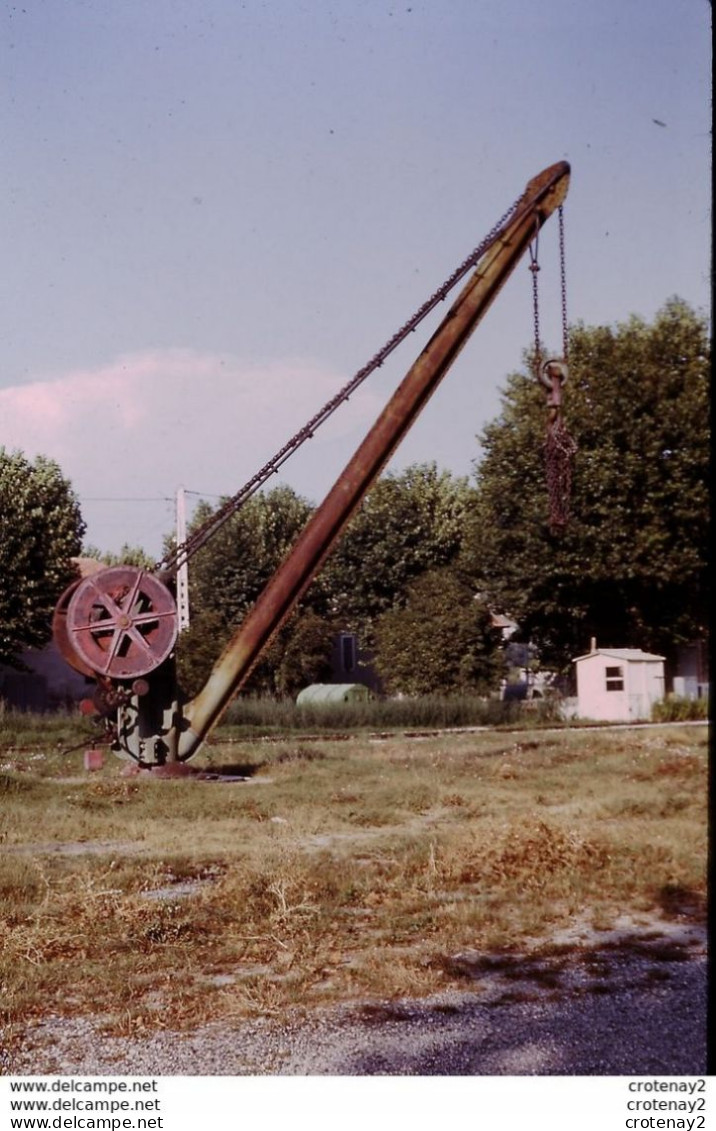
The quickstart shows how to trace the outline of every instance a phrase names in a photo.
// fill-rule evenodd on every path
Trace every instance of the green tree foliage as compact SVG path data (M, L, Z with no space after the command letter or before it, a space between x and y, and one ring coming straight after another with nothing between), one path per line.
M231 630L238 626L286 555L312 512L312 506L286 485L252 497L192 559L190 567L190 605L193 614L212 611ZM213 512L206 504L201 504L197 509L192 525L192 530L203 523Z
M332 624L309 609L300 612L289 621L279 644L280 655L274 666L274 684L272 691L281 695L295 696L299 690L312 683L329 682L331 677L331 641L334 630Z
M592 635L603 645L640 647L667 652L678 642L705 634L707 619L707 586L709 417L708 402L709 346L704 322L682 301L672 298L649 325L636 316L614 328L576 326L570 337L570 379L564 391L566 425L579 446L575 459L570 522L560 536L550 534L543 454L545 411L544 392L534 379L518 373L508 379L500 417L486 428L482 437L483 455L477 468L478 502L472 517L464 562L493 606L516 617L524 636L539 643L544 659L564 663L587 648Z
M475 493L466 479L453 477L448 471L439 471L435 463L413 465L401 473L389 473L379 480L368 495L331 557L317 586L327 601L327 611L344 625L359 633L364 643L372 644L372 623L382 614L405 603L410 584L426 571L439 569L453 563L460 552L467 515L474 503Z
M502 667L499 632L492 628L490 613L484 604L476 599L474 588L452 569L445 568L421 574L409 587L405 606L384 612L376 624L377 668L387 691L416 695L475 691L486 692L496 685Z
M399 475L390 474L378 481L292 617L274 639L253 672L246 689L289 695L311 682L324 681L330 674L330 642L336 629L354 628L368 641L374 619L390 608L404 604L409 584L427 570L447 566L459 554L466 515L475 495L465 479L457 479L431 465L415 465ZM243 619L288 552L313 511L311 505L285 486L252 498L189 563L192 630L180 638L179 659L182 684L190 694L202 684L222 646ZM195 514L193 528L208 519L212 511L205 503ZM208 635L209 647L199 641Z
M91 545L87 546L83 552L86 557L93 558L107 566L131 565L151 572L155 564L154 560L143 548L125 543L118 552L104 552Z
M212 610L194 610L191 615L190 625L181 632L178 638L176 650L177 674L178 682L185 698L190 699L202 689L215 663L231 635L230 630L219 613Z
M23 647L42 646L50 639L52 616L57 599L77 574L71 559L80 554L85 526L81 516L79 502L57 464L41 455L31 462L21 452L9 452L0 447L0 661L13 664Z
M329 681L331 673L331 645L332 627L309 609L294 614L270 642L244 686L244 690L257 694L273 696L293 696L309 683ZM190 627L180 634L177 647L177 666L178 680L185 698L191 698L201 690L221 652L234 632L216 612L205 611L192 615Z
M204 683L215 661L289 551L312 512L312 506L286 485L252 497L192 559L189 567L191 628L180 635L177 653L180 684L187 695L194 695ZM247 690L272 694L293 688L292 678L283 658L299 619L294 617L270 644L245 685ZM205 502L198 507L192 525L193 531L211 516L212 510Z

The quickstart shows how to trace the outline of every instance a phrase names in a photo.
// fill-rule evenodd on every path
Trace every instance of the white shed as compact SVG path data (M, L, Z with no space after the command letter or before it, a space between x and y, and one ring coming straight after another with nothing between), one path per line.
M652 704L664 698L664 657L629 648L595 648L589 653L574 659L577 680L578 712L580 717L602 721L632 721L650 719Z

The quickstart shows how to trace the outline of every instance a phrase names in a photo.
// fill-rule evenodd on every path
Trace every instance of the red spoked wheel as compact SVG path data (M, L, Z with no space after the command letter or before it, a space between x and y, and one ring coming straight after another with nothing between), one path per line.
M168 657L174 647L178 630L177 610L174 598L164 584L151 574L132 566L116 566L81 580L70 597L64 622L64 632L71 650L80 661L95 673L114 679L133 679L153 671Z

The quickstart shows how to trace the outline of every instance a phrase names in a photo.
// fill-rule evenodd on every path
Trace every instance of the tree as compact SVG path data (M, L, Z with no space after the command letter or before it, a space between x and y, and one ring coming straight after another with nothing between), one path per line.
M91 545L87 546L84 551L84 556L94 559L109 567L123 565L131 565L150 572L155 568L155 560L141 547L124 543L118 552L108 551L104 552Z
M564 390L566 424L577 445L572 489L571 520L561 535L550 534L543 458L545 395L533 378L514 373L507 381L501 416L483 431L483 454L476 470L478 501L471 520L463 562L494 606L519 621L524 639L532 638L541 648L543 660L564 664L587 647L591 636L607 646L636 646L669 653L677 643L705 634L707 621L708 496L706 482L709 454L708 379L710 358L705 322L677 297L668 301L650 326L637 316L613 328L576 326L570 335L570 379Z
M331 672L331 648L332 626L309 610L295 612L269 643L245 684L243 690L266 695L292 696L309 683L330 681ZM186 699L195 696L204 685L217 659L233 633L217 612L201 611L192 615L190 626L179 635L177 646L177 671L179 684Z
M179 680L186 695L193 695L201 688L219 654L290 550L312 511L311 505L286 485L255 495L235 514L191 560L189 568L191 628L180 635L177 649ZM291 685L291 678L281 671L282 657L297 620L293 617L265 651L245 685L247 690L273 694ZM214 513L208 504L204 503L197 508L192 525L192 532Z
M298 691L313 683L330 682L332 671L331 661L333 625L309 609L301 611L287 623L280 645L280 657L275 667L273 691L281 695L295 696Z
M474 588L450 568L423 573L409 587L405 606L384 612L376 624L376 667L388 692L401 692L412 695L490 690L495 684L502 666L499 633L492 627L490 614L486 606L476 598Z
M57 599L77 575L71 558L80 555L85 524L82 519L78 499L56 463L42 456L31 462L21 453L0 448L0 661L15 665L22 648L43 646L50 638L52 616Z
M231 631L239 625L283 560L312 512L312 506L287 486L282 486L265 493L257 493L225 524L190 562L190 605L193 612L214 612ZM193 531L211 516L212 511L205 503L197 508L192 527Z
M181 632L177 640L176 653L177 679L185 699L191 699L202 689L216 661L232 634L223 619L217 612L210 610L198 610L192 612L190 625Z
M324 573L308 596L311 601L320 593L325 603L325 609L318 608L360 634L364 643L371 644L373 622L383 613L405 604L410 584L426 571L445 567L455 561L460 551L467 515L474 501L474 492L465 478L456 478L446 471L438 471L435 463L413 465L400 473L389 473L378 481L366 498L325 567Z
M409 583L428 569L445 566L459 554L465 518L474 494L466 479L457 479L431 465L415 465L399 475L390 474L378 481L293 614L260 659L245 687L252 690L288 695L306 683L324 680L329 675L330 641L336 630L354 627L368 641L373 620L385 610L404 603ZM239 625L289 551L313 511L312 506L287 486L251 498L190 563L190 601L193 625L206 619L217 653L235 627ZM199 629L179 638L180 676L188 689L203 681L210 667ZM208 519L212 510L204 503L196 512L193 529Z

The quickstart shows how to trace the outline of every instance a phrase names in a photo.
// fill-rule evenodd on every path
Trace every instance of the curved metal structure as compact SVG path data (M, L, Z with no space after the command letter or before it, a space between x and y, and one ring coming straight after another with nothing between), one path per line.
M186 705L179 703L171 659L140 670L146 659L160 657L168 645L171 595L162 584L166 597L149 587L148 574L127 583L127 593L121 599L111 595L115 577L105 583L95 576L91 588L83 582L69 599L63 630L83 662L104 677L124 679L147 672L147 694L133 696L119 708L114 750L148 766L192 758L248 675L273 634L280 627L315 576L370 487L439 384L543 224L566 199L571 169L565 161L551 166L531 180L506 221L499 227L472 275L327 496L309 520L297 542L215 664L205 687ZM137 606L140 596L148 600L150 608ZM124 675L122 665L133 670Z
M151 574L132 566L119 566L108 568L79 582L69 597L64 622L64 636L80 670L89 670L106 679L131 680L154 671L170 656L175 644L178 630L176 605L173 596L162 582Z

